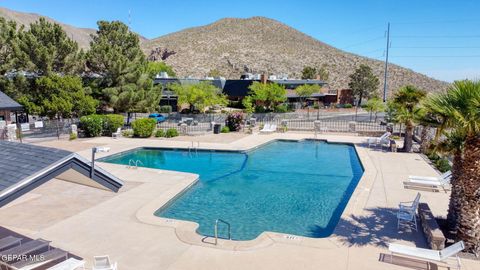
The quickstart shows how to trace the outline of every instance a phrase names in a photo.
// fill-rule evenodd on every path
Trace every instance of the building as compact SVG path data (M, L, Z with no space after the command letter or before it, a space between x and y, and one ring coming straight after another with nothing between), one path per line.
M12 122L22 122L24 121L19 121L18 111L19 112L23 111L23 106L18 103L9 97L4 93L0 91L0 121L6 121L7 124L10 124ZM11 116L12 112L13 113L15 114L15 118L13 120Z
M168 78L168 76L159 76L154 81L155 84L161 84L164 90L160 105L171 105L173 111L177 111L178 100L174 93L168 90L168 85L173 83L186 84L191 84L198 83L202 81L208 81L217 87L232 101L241 101L244 97L248 95L250 91L249 87L253 82L276 83L285 86L287 93L287 103L299 103L300 97L295 92L295 88L301 85L310 84L314 84L323 87L327 85L327 83L321 80L303 80L283 78L278 80L276 76L267 77L266 75L250 76L242 75L241 79L229 79L219 78L197 79L187 78L183 79L173 78ZM337 91L333 90L329 90L325 88L322 92L313 94L309 99L313 101L318 101L324 104L338 103Z

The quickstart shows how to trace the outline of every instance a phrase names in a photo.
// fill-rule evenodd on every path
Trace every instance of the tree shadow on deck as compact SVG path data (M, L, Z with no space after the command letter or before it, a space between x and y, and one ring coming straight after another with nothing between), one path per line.
M403 227L397 230L397 216L396 216L398 209L394 208L367 208L365 215L359 216L353 215L340 219L332 235L340 240L340 242L348 246L365 246L370 245L387 248L389 243L399 241L399 240L414 242L416 247L426 247L427 245L420 224L418 224L418 231Z

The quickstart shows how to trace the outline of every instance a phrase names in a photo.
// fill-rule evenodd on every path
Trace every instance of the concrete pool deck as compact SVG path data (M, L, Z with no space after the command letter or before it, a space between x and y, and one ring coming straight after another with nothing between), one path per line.
M431 265L424 262L395 258L391 265L386 247L389 242L397 242L422 247L426 246L422 233L406 231L398 233L395 213L399 201L411 201L418 191L404 189L402 181L410 174L435 176L436 172L417 154L393 153L370 149L357 145L357 151L365 168L365 173L350 200L332 237L317 239L289 236L273 233L265 233L255 240L243 242L221 241L218 246L202 242L202 237L194 233L195 223L164 219L153 216L153 212L197 180L197 176L193 174L143 168L129 170L124 166L98 162L97 164L126 182L126 186L117 194L92 189L57 180L52 181L34 191L30 195L13 202L5 208L0 209L0 225L33 238L40 237L53 241L52 245L68 250L90 262L94 255L109 254L112 260L118 261L120 269L409 269L404 266L416 269L430 269ZM89 140L45 142L41 144L76 151L89 159L91 146L104 145L110 147L111 152L98 154L96 158L143 146L188 148L194 142L200 141L200 149L246 150L275 139L296 139L313 138L313 133L288 133L265 135L240 136L235 140L230 137L223 142L220 134L216 143L209 134L202 142L203 137L185 137L181 140L96 138ZM422 201L429 203L435 215L445 215L448 203L448 193L422 192ZM331 142L346 142L359 144L364 141L364 137L336 135L319 135L317 139L325 139ZM480 269L480 262L462 259L463 269ZM47 206L51 208L43 219L36 216ZM61 199L53 200L59 194L64 194ZM77 197L79 191L83 197Z

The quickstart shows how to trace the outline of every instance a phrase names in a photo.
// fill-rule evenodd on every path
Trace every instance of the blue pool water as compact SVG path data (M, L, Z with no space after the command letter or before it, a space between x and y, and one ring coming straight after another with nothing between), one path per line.
M198 231L201 235L213 236L215 219L227 220L231 225L232 238L236 240L249 240L255 238L264 231L278 232L318 238L329 236L333 231L345 207L363 172L359 159L353 146L342 144L331 144L319 141L305 141L297 142L277 141L248 152L199 151L194 154L184 150L140 149L102 159L101 161L127 165L130 159L141 160L145 167L164 169L195 173L200 175L200 181L165 208L160 209L154 214L162 217L193 221L200 224ZM226 236L226 228L221 227L220 236Z

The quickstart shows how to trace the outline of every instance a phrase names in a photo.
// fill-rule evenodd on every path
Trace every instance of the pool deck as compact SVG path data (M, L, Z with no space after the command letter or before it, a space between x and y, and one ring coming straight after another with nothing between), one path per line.
M56 180L51 181L5 207L0 209L0 225L32 238L39 237L53 241L52 245L69 251L86 259L89 266L94 255L108 254L112 260L118 261L120 269L325 269L433 269L438 266L420 261L395 257L392 264L386 247L391 241L419 247L427 247L422 233L409 231L397 232L396 209L399 202L412 200L418 191L404 189L402 182L410 174L432 176L438 175L418 154L395 153L366 148L361 144L366 138L356 136L336 135L319 135L318 139L355 144L365 172L349 202L333 235L327 238L315 239L268 232L251 241L220 241L218 246L211 244L214 239L205 239L195 233L196 223L154 217L153 212L196 181L199 176L192 174L143 168L129 169L120 165L98 162L97 164L125 181L126 185L117 194ZM97 158L143 146L158 147L187 148L200 142L200 149L246 150L276 139L288 139L297 140L314 137L311 133L289 133L229 137L222 141L222 135L211 135L195 137L183 137L175 140L161 139L96 138L88 140L44 142L40 144L76 151L87 158L91 155L90 148L94 146L107 146L111 148L110 153L97 153ZM449 193L422 192L422 202L428 202L435 215L446 215ZM480 269L480 261L462 259L462 269Z

